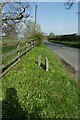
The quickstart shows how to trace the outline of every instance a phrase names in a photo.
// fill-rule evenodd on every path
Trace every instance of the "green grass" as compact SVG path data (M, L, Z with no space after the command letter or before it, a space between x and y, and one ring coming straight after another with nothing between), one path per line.
M77 86L77 82L73 79L70 76L65 70L63 66L55 55L48 49L42 45L40 46L35 48L26 56L13 68L3 77L2 84L2 90L3 112L3 118L8 118L6 119L12 118L12 120L16 119L14 118L17 117L19 118L17 119L30 119L35 120L34 118L78 118L78 103ZM49 70L47 73L44 68L45 68L44 63L45 65L45 58L46 56L49 60ZM37 64L37 58L40 53L42 56L42 65L39 67Z
M4 54L8 52L10 52L15 49L15 51L17 46L13 45L9 46L3 46L2 49L2 54Z
M17 52L14 52L14 53L4 58L2 58L2 64L7 65L8 63L9 62L10 62L17 57Z
M56 43L60 43L73 47L80 48L80 42L76 41L64 41L52 40L48 40L51 42Z
M4 57L2 58L2 61L0 63L2 62L3 64L7 64L7 62L12 60L17 57L17 52L16 52L17 51L17 40L15 41L15 40L10 41L9 39L7 42L6 40L4 41L5 45L1 47L0 45L0 51L2 55L4 55ZM20 48L25 47L25 41L21 41L19 40L19 43L20 43ZM10 55L9 56L5 57L6 56L6 53L12 52L11 51L14 52L13 54ZM25 50L20 51L20 53L25 51ZM14 51L15 51L15 52Z
M2 40L2 42L3 46L0 46L0 47L2 50L2 54L4 54L13 50L17 48L17 42L21 43L20 44L20 47L25 46L25 40L13 40L7 39L9 40Z

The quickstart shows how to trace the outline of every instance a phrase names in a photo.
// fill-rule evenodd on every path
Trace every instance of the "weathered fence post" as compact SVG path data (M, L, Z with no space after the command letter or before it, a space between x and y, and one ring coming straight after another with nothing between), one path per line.
M29 47L30 51L32 46L31 45L31 41L29 41Z
M34 39L33 41L33 49L34 47Z
M17 53L18 61L20 61L20 56L19 58L20 54L20 45L18 41L17 46Z
M41 63L41 55L39 55L38 58L38 64L40 67Z
M28 45L27 40L25 44L26 44L26 52L27 54L28 46Z
M33 48L33 41L31 39L31 48Z
M46 71L48 71L49 64L48 63L48 59L46 57L45 62Z

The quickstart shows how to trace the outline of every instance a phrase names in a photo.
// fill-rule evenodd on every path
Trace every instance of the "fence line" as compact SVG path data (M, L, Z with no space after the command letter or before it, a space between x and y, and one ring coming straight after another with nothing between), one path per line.
M2 62L3 62L4 59L14 54L16 54L16 57L15 57L9 61L5 64L6 63L2 63L2 64L0 67L0 73L1 71L0 77L4 76L9 70L21 60L21 58L33 48L36 46L36 41L34 40L29 40L31 41L27 41L23 42L25 43L25 46L23 47L24 46L20 47L20 43L18 40L16 47L16 49L15 49L10 52L8 52L4 55L1 56L3 57ZM22 51L22 52L21 53L21 51Z

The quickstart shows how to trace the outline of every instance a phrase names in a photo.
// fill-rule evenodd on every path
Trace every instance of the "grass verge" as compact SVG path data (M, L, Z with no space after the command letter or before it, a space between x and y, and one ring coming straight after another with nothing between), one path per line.
M3 109L3 118L5 118L10 119L8 118L15 119L16 117L19 119L27 119L44 118L78 118L78 102L77 85L76 81L72 78L70 76L65 70L63 66L54 54L48 49L44 46L42 45L40 46L35 48L26 56L13 68L3 77L2 84L2 88L3 94L2 92L3 98L2 97ZM45 68L44 63L45 65L45 58L46 56L49 60L49 70L47 73L44 68ZM39 67L37 64L37 58L40 53L42 56L42 65Z
M61 41L53 40L49 40L50 42L62 44L72 47L76 48L80 48L80 42L76 41Z

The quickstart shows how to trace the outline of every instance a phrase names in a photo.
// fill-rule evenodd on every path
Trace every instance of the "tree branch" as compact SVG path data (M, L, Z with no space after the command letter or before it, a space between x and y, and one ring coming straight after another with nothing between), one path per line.
M2 5L2 7L6 5L10 0L6 0Z
M77 0L68 0L65 4L64 6L67 6L64 8L69 9L73 6L73 3Z

